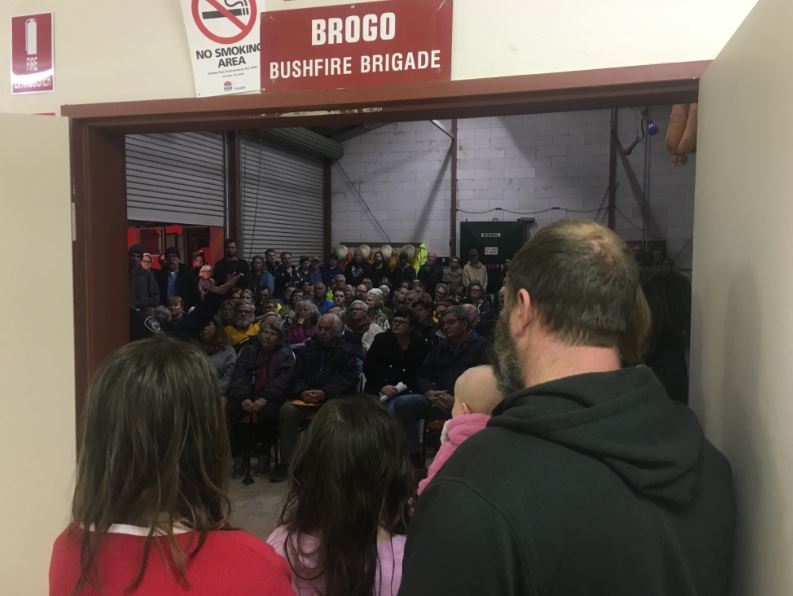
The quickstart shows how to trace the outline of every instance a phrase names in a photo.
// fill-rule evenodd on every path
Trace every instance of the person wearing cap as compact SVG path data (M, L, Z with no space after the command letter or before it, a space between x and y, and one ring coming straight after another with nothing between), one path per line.
M165 251L165 268L155 273L159 290L160 304L167 305L169 299L177 296L182 298L185 310L188 310L200 301L200 295L198 289L198 283L190 267L181 263L179 251L176 247L168 247Z
M312 285L324 281L321 273L321 262L319 258L315 256L311 257L310 265L311 279Z
M144 250L142 244L135 244L129 248L128 252L129 262L129 305L132 310L138 310L142 308L159 306L160 302L160 296L158 286L155 278L151 270L145 269L141 266Z
M477 249L471 249L469 252L469 260L463 268L463 283L466 289L470 286L471 282L475 281L479 282L486 293L488 285L488 279L487 268L479 261L479 254Z

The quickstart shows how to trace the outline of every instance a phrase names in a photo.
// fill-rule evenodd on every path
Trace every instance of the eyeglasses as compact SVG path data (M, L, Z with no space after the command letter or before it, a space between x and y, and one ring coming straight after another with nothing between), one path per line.
M454 318L446 318L441 321L441 326L444 327L448 325L451 325L456 324L461 322L461 320Z
M391 326L402 325L409 325L410 323L409 321L402 319L393 319L391 323L393 325Z

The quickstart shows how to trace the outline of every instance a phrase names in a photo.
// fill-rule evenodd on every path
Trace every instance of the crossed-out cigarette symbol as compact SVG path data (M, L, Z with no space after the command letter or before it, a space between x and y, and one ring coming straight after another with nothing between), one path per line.
M246 16L250 14L249 0L223 0L224 4L228 7L230 13L236 16ZM203 19L226 18L226 15L218 11L203 11L201 14Z

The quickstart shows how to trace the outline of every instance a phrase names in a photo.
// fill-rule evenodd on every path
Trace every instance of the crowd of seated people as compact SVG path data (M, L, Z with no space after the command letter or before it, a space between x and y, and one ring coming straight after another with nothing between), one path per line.
M97 372L86 405L71 524L55 541L50 570L50 594L140 593L377 595L484 594L726 594L735 518L729 464L704 437L696 417L685 405L685 360L690 324L690 284L669 271L642 280L623 242L595 222L564 220L542 230L518 253L507 285L493 299L485 295L488 274L473 252L463 268L457 260L444 272L432 253L418 269L403 255L392 268L382 254L357 251L349 263L301 256L295 268L289 254L271 250L244 263L229 240L224 260L187 269L172 250L157 277L142 266L142 248L130 248L130 308L135 313L159 309L161 333L189 341L158 337L131 343L110 356ZM257 471L290 483L279 521L266 543L230 526L227 488L232 461L228 429L233 439L261 445ZM419 420L445 419L438 453L420 485ZM498 312L502 310L493 346L486 336ZM280 444L280 463L272 466L271 455Z
M379 396L405 431L413 464L422 469L417 429L422 419L450 417L455 379L467 368L487 362L487 350L498 308L484 292L482 266L472 253L471 274L465 274L456 259L446 271L432 251L421 266L414 267L407 254L389 260L379 251L355 250L348 262L333 253L322 264L319 259L301 254L294 266L292 254L271 249L247 261L238 255L237 242L228 238L224 244L224 258L213 264L194 258L195 270L182 263L176 248L167 248L162 270L154 272L140 268L137 245L130 249L130 308L158 307L154 314L163 323L184 317L201 305L232 274L240 275L211 319L203 323L194 337L215 368L219 380L218 391L226 405L235 455L235 473L242 474L242 447L253 440L259 449L255 471L279 482L283 479L304 423L327 401L356 391ZM274 459L276 441L280 449L277 466ZM469 303L470 311L463 310L460 305Z
M395 259L386 259L382 252L356 249L347 263L334 253L322 264L319 259L301 255L294 266L291 253L271 249L246 261L237 254L236 241L225 241L225 257L213 265L202 261L197 273L181 263L177 249L167 248L163 266L151 282L133 254L141 247L130 249L130 296L142 305L155 303L145 293L156 292L156 315L164 325L184 317L232 272L241 275L211 321L204 325L196 339L217 370L219 393L226 403L236 455L235 472L241 473L241 446L252 438L259 447L256 470L276 481L283 480L301 428L326 401L356 391L378 396L404 430L412 463L423 474L424 463L420 430L422 421L451 417L456 381L467 369L490 362L489 346L493 339L498 312L503 308L504 287L494 297L486 293L488 275L475 249L463 267L455 256L444 270L434 252L428 252L425 263L416 270L405 252ZM272 463L276 442L281 446L277 466ZM272 360L292 365L274 367ZM241 426L243 419L252 429Z

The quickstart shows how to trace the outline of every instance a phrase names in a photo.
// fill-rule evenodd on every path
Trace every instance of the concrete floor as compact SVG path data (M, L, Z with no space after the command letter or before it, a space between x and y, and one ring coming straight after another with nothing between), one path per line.
M247 486L243 485L240 479L231 479L230 484L230 496L233 508L231 522L233 526L249 532L265 540L278 525L277 521L286 495L288 483L284 482L274 484L269 482L268 476L254 476L255 483Z

